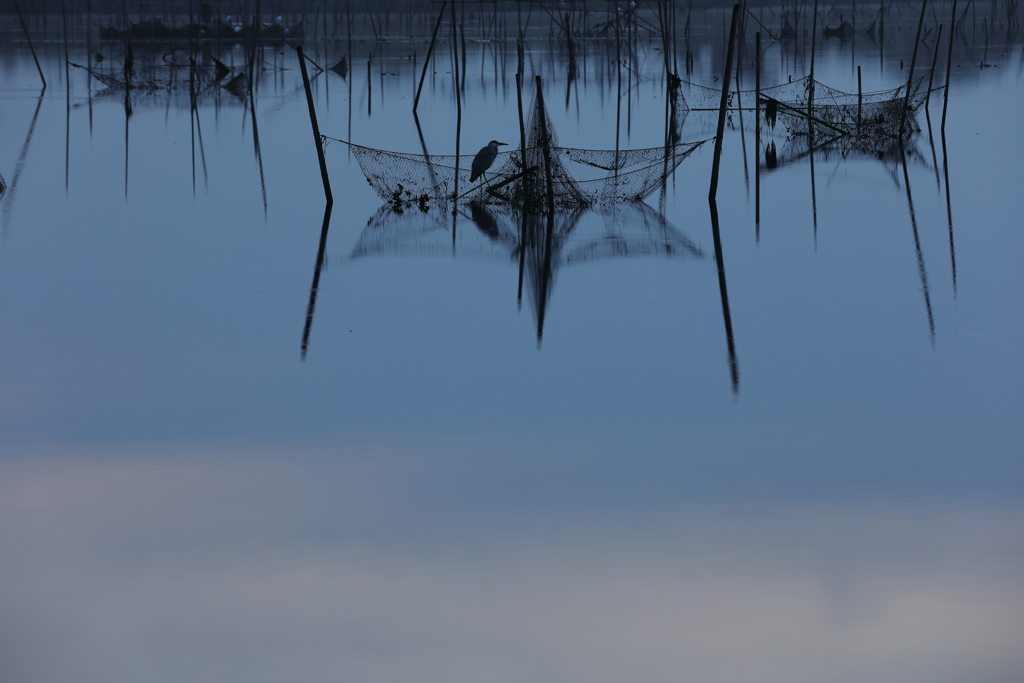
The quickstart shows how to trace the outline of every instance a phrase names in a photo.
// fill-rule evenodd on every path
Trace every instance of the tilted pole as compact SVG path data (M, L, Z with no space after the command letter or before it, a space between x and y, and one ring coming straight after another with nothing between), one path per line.
M734 54L734 45L739 13L740 5L734 3L723 81L723 85L719 113L719 118L716 136L709 199L715 200L717 193L720 159L722 151L722 140L724 133L725 122L729 91L729 84Z
M297 46L296 50L298 55L301 73L303 81L312 128L315 141L326 199L328 204L333 204L333 196L330 185L323 147L323 142L318 125L315 110L308 73L305 63L305 57L301 46Z

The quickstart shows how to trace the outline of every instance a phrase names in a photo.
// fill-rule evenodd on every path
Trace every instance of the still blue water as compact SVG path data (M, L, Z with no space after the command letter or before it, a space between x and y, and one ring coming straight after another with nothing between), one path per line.
M735 120L725 134L718 207L734 354L730 354L707 197L713 149L708 144L684 163L647 208L685 248L666 256L558 261L539 338L538 295L529 284L518 301L518 256L478 230L468 209L455 218L437 211L431 238L393 239L369 255L357 250L381 204L342 143L326 149L334 202L313 311L309 301L324 217L323 190L294 50L267 50L253 101L223 91L198 100L196 128L186 95L136 94L127 120L123 100L72 67L67 84L60 40L36 44L49 86L42 95L32 56L11 22L0 80L0 171L10 187L0 202L0 674L3 681L374 680L1012 681L1024 676L1022 551L1024 290L1021 171L1024 56L1019 38L989 49L968 31L956 44L944 142L941 91L933 97L907 161L818 154L762 173L758 224L754 134ZM664 144L664 61L653 39L633 56L621 100L611 41L588 41L585 73L567 87L565 58L544 25L527 47L526 76L542 75L560 145L608 149L633 148ZM410 110L431 27L413 41L355 42L346 79L327 71L312 81L320 129L329 136L398 152L423 150ZM518 141L514 43L470 37L459 151L470 155L488 140ZM914 26L906 10L900 37L817 43L815 78L842 90L879 90L906 82ZM418 107L430 152L455 153L456 111L449 44L443 43ZM693 81L716 87L723 68L722 16L712 14L695 39ZM810 52L765 40L763 80L767 86L807 74ZM578 221L590 244L638 233L639 215L589 212ZM319 63L333 64L349 47L343 39L306 48ZM925 74L936 49L943 80L946 38L936 45L933 32L917 62ZM741 55L743 87L753 88L752 23ZM696 115L682 125L683 140L708 138ZM70 62L90 63L84 36L70 45ZM122 47L92 42L116 69ZM222 61L243 64L244 49L223 47ZM136 59L158 61L161 51L136 47Z

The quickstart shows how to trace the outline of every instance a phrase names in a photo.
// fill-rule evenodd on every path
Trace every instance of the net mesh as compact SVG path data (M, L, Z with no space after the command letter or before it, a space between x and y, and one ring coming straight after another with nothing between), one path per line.
M761 168L769 172L805 161L812 155L819 162L843 162L855 160L877 162L887 169L896 179L903 159L910 163L934 170L918 147L919 133L915 132L905 136L902 141L891 138L859 138L837 135L828 140L812 139L806 136L789 137L778 146L773 140L762 143L761 154Z
M808 76L788 83L760 89L763 122L773 127L779 117L792 135L806 135L819 126L841 134L869 137L892 137L898 135L905 104L907 108L905 130L919 130L915 114L927 98L928 92L924 87L925 76L910 84L911 97L907 100L907 84L887 90L857 94L841 91L814 80ZM721 102L722 90L682 81L679 90L680 107L690 112L717 112ZM757 90L729 91L727 99L727 110L756 109Z
M219 62L211 65L197 64L194 68L188 64L173 64L142 66L133 67L128 75L122 70L105 72L100 70L69 62L71 66L83 69L107 88L116 91L130 90L156 93L188 91L193 88L198 92L229 86L238 79L246 78L244 67L227 67Z
M505 203L543 206L550 198L554 205L564 207L642 200L654 191L680 163L707 141L673 144L662 147L631 150L595 150L561 147L543 104L543 94L537 88L527 124L525 152L519 149L498 153L491 167L474 183L469 182L473 155L430 155L395 152L366 147L324 136L324 142L339 142L348 145L370 185L382 199L395 206L419 205L422 209L431 202L446 202L455 199L469 203Z

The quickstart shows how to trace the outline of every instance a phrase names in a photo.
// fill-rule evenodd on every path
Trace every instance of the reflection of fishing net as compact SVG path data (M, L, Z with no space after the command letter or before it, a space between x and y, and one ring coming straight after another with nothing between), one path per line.
M761 89L762 115L768 125L774 126L776 116L781 117L791 135L807 135L810 127L822 127L837 133L859 136L893 137L898 135L904 105L908 104L907 125L909 130L918 130L914 115L927 98L927 91L922 89L925 76L912 83L909 103L906 98L907 86L903 85L894 89L858 94L838 90L807 77L787 83ZM717 112L721 101L721 90L682 81L679 95L681 106L693 112ZM727 101L727 109L755 109L757 90L730 91Z
M917 148L918 132L904 136L903 142L894 138L878 138L835 135L828 139L819 138L814 140L807 136L793 136L778 146L773 140L762 144L761 167L768 171L807 161L812 155L817 162L845 162L858 160L878 162L895 177L904 155L909 163L931 167Z
M471 204L460 210L455 219L442 212L421 211L413 207L398 211L390 204L383 205L368 221L349 257L355 259L382 256L467 256L511 263L520 263L538 325L538 336L542 335L544 316L560 269L564 266L605 259L646 257L677 259L704 258L701 248L665 219L664 215L643 202L623 202L589 207L573 207L552 213L523 210L511 204L493 205Z
M386 203L369 219L350 254L352 259L376 256L442 256L463 255L490 260L512 261L518 258L521 242L525 236L527 249L544 248L548 214L526 212L527 220L525 235L523 229L523 211L510 205L487 205L471 204L459 213L454 241L452 235L453 219L444 212L423 212L414 207L398 211ZM645 203L626 202L610 205L600 205L580 211L557 212L552 225L552 245L557 248L556 264L576 263L611 258L648 257L682 258L703 256L703 251L659 212ZM532 215L540 219L535 225L529 222Z
M198 92L229 84L236 79L245 78L244 67L229 68L218 61L213 65L197 64L193 73L190 64L175 64L144 66L138 66L131 69L130 80L122 70L106 72L73 63L70 65L87 70L90 75L111 90L124 90L130 86L131 90L150 92L166 91L170 92L194 89Z
M593 150L559 147L544 106L542 93L537 89L528 121L525 160L521 150L499 152L493 164L476 183L469 183L472 155L431 155L391 152L347 143L369 183L382 199L396 206L419 204L422 208L432 201L449 201L456 198L464 202L547 205L549 188L547 179L550 168L550 192L555 206L565 207L642 200L662 184L663 180L688 156L705 142L675 144L664 147L634 150ZM458 179L458 193L456 197L456 175Z
M2 175L0 175L0 198L2 198L6 192L7 188L7 185Z

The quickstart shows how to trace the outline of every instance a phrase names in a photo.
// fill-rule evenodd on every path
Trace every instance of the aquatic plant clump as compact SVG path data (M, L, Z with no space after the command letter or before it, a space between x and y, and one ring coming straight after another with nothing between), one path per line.
M452 201L544 206L549 200L558 207L583 206L629 201L641 201L659 187L681 162L707 141L674 144L661 147L632 150L597 150L560 147L543 105L542 96L538 93L531 108L525 150L499 152L492 166L474 183L469 182L472 155L428 155L394 152L366 147L324 136L324 142L342 142L349 146L368 182L382 199L395 207Z

